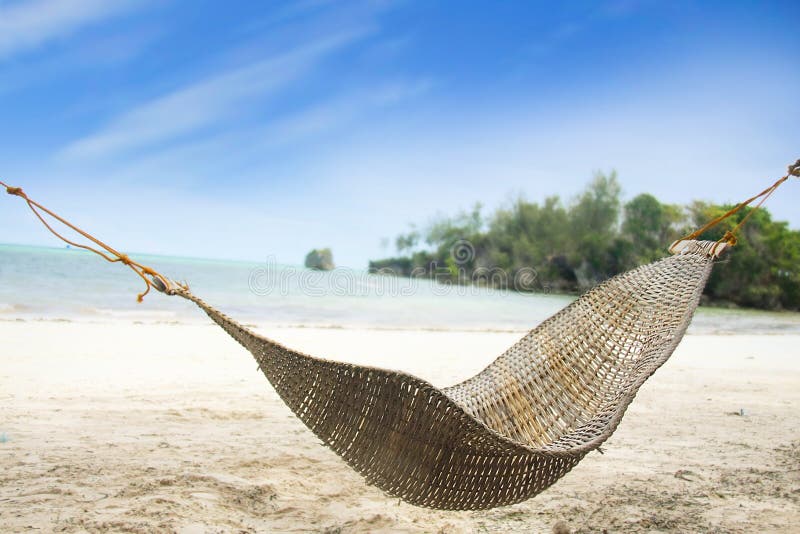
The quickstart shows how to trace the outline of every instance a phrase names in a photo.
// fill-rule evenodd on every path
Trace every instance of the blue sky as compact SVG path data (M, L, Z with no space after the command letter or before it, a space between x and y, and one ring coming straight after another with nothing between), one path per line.
M770 184L800 152L800 2L647 1L575 2L345 2L318 0L291 2L208 1L0 0L0 180L24 186L29 195L125 250L168 254L299 263L311 247L331 246L338 264L364 268L368 260L395 252L381 242L440 213L451 214L481 201L489 211L520 192L533 201L557 193L567 200L581 190L596 171L618 170L626 199L646 190L665 201L683 203L696 198L722 202L740 200ZM19 202L6 199L0 204L0 242L56 245ZM800 228L800 182L786 185L768 204L775 216Z

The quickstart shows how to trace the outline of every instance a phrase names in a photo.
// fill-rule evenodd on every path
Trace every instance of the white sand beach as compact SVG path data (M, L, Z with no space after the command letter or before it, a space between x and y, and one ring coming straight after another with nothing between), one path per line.
M688 335L668 362L643 387L614 436L553 487L525 503L482 512L444 512L413 507L372 488L313 436L283 405L246 351L211 324L150 324L6 320L0 323L0 523L4 532L486 532L551 532L560 521L572 532L796 532L800 508L800 335ZM520 336L515 333L259 327L258 331L315 355L405 370L443 387L474 374Z

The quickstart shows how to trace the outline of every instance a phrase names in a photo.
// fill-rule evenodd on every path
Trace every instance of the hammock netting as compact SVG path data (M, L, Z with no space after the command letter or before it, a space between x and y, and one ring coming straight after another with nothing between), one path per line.
M674 255L616 276L593 289L528 333L480 373L462 383L441 389L407 373L326 360L295 351L253 332L212 307L183 287L159 288L194 302L251 354L284 402L321 440L370 483L390 494L418 506L454 510L484 509L521 502L548 488L612 435L641 385L669 358L683 336L697 306L714 261L726 244L688 239L673 246Z

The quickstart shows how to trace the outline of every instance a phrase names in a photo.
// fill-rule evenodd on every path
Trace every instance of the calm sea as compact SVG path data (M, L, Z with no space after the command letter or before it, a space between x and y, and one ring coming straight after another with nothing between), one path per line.
M375 275L353 269L339 269L329 272L311 271L298 266L263 263L170 257L133 254L134 258L173 279L188 282L195 294L242 322L290 325L465 330L528 330L569 303L572 297L539 293L520 293L467 286L442 284L427 280ZM144 289L144 283L128 269L119 264L110 264L90 253L71 249L0 245L0 320L36 320L178 322L206 321L205 317L193 304L152 291L140 305L135 296ZM751 333L800 333L800 314L700 308L689 330L694 333L740 332Z

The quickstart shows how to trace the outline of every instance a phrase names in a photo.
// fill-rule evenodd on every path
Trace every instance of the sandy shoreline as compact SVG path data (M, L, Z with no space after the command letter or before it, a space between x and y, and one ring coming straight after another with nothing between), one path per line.
M312 435L279 400L246 352L212 325L95 324L43 322L0 322L0 438L0 526L12 531L248 532L252 531L405 532L548 532L561 520L576 532L631 531L789 532L800 519L800 335L687 336L671 360L644 386L616 434L604 446L605 454L592 453L564 479L538 497L518 505L482 512L438 512L403 504L370 487ZM289 328L260 330L289 345L320 356L405 370L439 385L448 385L474 374L519 337L519 333Z

